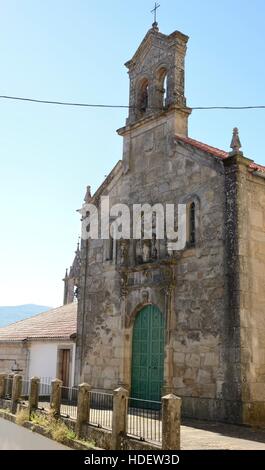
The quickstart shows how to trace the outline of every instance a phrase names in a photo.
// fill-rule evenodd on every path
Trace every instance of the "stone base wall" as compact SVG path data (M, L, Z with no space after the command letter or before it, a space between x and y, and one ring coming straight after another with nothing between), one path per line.
M265 401L261 402L254 402L244 403L243 406L243 418L242 423L246 425L249 425L257 427L265 428Z
M11 400L1 399L0 400L0 408L2 409L6 409L11 410Z
M99 429L88 424L84 424L82 429L83 437L89 441L94 441L97 446L103 449L107 450L111 450L111 437L112 435L110 431L103 429ZM152 445L152 444L145 442L126 436L122 437L122 450L161 450L161 446Z
M207 398L186 397L182 397L182 416L188 418L203 420L226 422L234 424L242 424L242 404L240 401L226 400Z

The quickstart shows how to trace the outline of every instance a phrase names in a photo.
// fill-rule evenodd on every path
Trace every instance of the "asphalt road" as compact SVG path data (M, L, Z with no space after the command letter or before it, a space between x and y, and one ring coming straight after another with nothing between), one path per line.
M0 418L0 450L69 450L69 448L64 446L36 433L34 433L29 430L10 422L4 419Z

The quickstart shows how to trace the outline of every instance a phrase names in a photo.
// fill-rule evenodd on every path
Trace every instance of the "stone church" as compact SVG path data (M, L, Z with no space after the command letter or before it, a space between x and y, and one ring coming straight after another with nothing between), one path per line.
M92 196L88 187L84 202L99 205L101 196L109 196L111 205L118 203L128 204L185 204L187 213L187 244L180 252L169 252L166 240L86 240L82 240L75 271L65 279L66 290L65 303L73 299L74 286L78 286L78 317L77 324L76 383L87 382L95 389L109 391L121 384L128 389L131 397L159 401L162 395L171 392L182 398L182 413L190 417L249 424L265 424L265 168L243 155L237 129L234 129L230 152L212 147L188 137L188 120L192 110L186 105L184 86L185 58L188 36L176 31L168 35L162 34L155 22L144 38L133 57L125 64L128 70L130 83L129 114L124 127L116 131L123 139L123 157Z

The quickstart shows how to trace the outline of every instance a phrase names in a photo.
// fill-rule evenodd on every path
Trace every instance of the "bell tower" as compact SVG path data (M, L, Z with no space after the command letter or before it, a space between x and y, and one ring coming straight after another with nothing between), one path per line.
M128 168L129 161L127 151L128 138L133 137L135 130L141 128L146 130L166 122L167 131L168 135L178 134L184 136L188 136L188 118L192 110L186 106L185 89L185 60L188 38L189 37L178 31L176 31L169 35L162 34L159 30L158 25L155 21L150 29L147 33L133 57L124 65L127 67L130 81L129 102L129 113L125 127L118 130L118 133L124 137L124 153L125 169Z

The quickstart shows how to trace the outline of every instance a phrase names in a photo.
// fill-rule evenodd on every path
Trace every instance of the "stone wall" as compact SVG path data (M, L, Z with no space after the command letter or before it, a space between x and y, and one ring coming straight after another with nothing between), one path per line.
M92 203L99 204L101 195L110 195L110 206L122 202L131 208L133 204L178 204L195 205L196 223L196 242L194 248L188 243L183 251L169 255L166 240L155 241L154 257L148 242L113 242L97 240L83 242L81 252L81 274L77 337L76 383L86 381L94 388L111 390L120 384L131 390L132 339L134 320L138 312L146 305L156 305L164 315L165 322L164 385L163 393L174 393L183 398L183 412L186 416L242 422L242 406L244 406L244 422L248 422L253 401L261 403L264 398L264 378L263 292L264 250L263 246L264 210L263 180L251 175L248 169L249 161L238 152L219 158L208 148L194 145L185 137L188 133L187 121L191 110L187 108L184 92L184 65L187 37L177 32L168 36L162 35L155 25L147 34L131 61L127 62L130 80L130 110L126 125L117 131L123 138L123 158L91 199ZM138 106L141 91L149 94L144 109ZM167 74L167 95L164 105L162 99L165 95L163 77Z
M239 231L240 235L239 240L240 293L240 352L241 370L243 415L242 420L244 424L265 425L265 304L265 197L265 182L264 178L252 175L243 163L239 167L239 180L238 184L239 198Z
M28 371L29 361L29 353L28 346L22 342L18 342L12 341L13 342L8 342L0 341L0 372L12 373L11 368L14 364L14 360L18 364L20 369L23 369L23 372L20 372L24 375L27 375Z
M81 290L79 306L77 343L80 373L75 381L84 381L99 389L112 389L120 383L130 388L131 374L131 345L134 316L141 307L150 303L158 306L165 316L167 328L166 337L164 389L189 398L188 414L196 416L196 403L200 397L207 402L222 399L226 365L224 354L225 302L226 304L224 255L225 249L225 211L224 168L220 160L190 146L173 142L174 128L161 116L149 126L130 131L130 146L125 146L125 159L131 170L117 177L103 193L110 195L110 203L151 203L187 203L194 201L196 205L196 247L184 250L174 261L168 258L164 241L160 243L159 258L154 262L137 265L131 240L128 250L127 267L121 266L118 246L116 260L106 261L105 257L106 246L103 240L82 242ZM205 416L213 413L206 408Z

